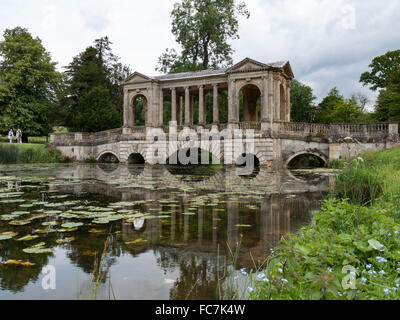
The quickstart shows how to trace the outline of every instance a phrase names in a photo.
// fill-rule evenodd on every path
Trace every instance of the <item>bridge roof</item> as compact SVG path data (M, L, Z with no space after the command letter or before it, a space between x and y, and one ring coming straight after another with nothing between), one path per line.
M246 72L256 71L261 70L267 70L271 68L276 69L281 69L285 70L288 75L293 77L293 73L289 61L280 61L269 63L262 63L252 59L246 58L233 66L229 68L225 69L209 70L205 70L190 72L180 73L161 75L150 77L137 72L134 73L127 78L123 83L127 84L133 80L136 82L161 81L159 82L168 81L191 79L221 76L225 76L231 73Z

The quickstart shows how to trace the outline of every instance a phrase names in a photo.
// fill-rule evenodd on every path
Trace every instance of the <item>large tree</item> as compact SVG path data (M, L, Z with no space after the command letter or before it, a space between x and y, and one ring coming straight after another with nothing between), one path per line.
M244 1L236 4L235 0L183 0L179 3L175 3L174 8L171 13L172 21L172 32L182 49L180 54L173 49L168 49L160 56L157 70L166 73L173 73L208 69L212 68L214 69L226 65L231 65L233 50L228 40L239 38L238 31L238 15L250 16Z
M314 123L316 120L316 107L314 103L316 97L313 93L313 89L308 86L303 84L296 80L293 80L291 86L291 118L293 122L299 122Z
M32 36L27 29L17 27L13 29L6 29L4 33L4 40L0 42L0 128L4 131L20 128L23 132L25 137L29 135L47 135L51 129L48 118L49 113L55 103L61 80L61 74L56 71L56 63L51 60L51 56L44 48L40 39Z
M361 75L360 82L365 85L370 85L370 88L375 91L379 89L383 89L387 87L390 78L393 72L400 70L400 49L395 51L390 51L383 55L378 57L374 58L372 62L369 66L372 70L369 72L365 72Z
M381 90L378 98L377 103L375 115L378 121L400 121L400 70L397 70L389 77L386 88Z
M328 96L324 98L318 106L317 115L317 122L329 124L332 123L343 123L358 122L363 115L363 109L354 98L346 99L340 94L339 90L335 87L329 92Z
M74 58L70 65L66 67L66 73L68 78L67 83L61 103L61 108L65 110L67 117L66 121L68 126L77 131L83 131L92 132L105 130L122 126L123 91L121 83L130 73L129 67L123 65L119 62L119 58L114 55L111 50L111 43L107 37L95 40L95 45L91 46Z

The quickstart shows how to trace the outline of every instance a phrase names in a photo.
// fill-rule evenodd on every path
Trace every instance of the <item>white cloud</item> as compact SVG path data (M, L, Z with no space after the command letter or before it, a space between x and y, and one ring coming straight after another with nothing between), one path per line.
M400 2L396 0L375 1L371 0L245 0L252 15L248 20L240 18L240 39L233 41L235 51L234 58L236 62L247 56L265 62L280 60L290 60L297 79L313 86L317 95L321 99L335 85L347 96L359 91L369 95L372 100L376 95L357 83L362 72L366 71L371 60L389 50L399 49L400 37ZM35 36L39 36L55 61L59 61L59 67L67 65L73 57L93 43L94 39L108 35L112 42L114 51L124 63L129 64L133 69L149 75L155 74L155 68L159 55L167 48L177 46L171 33L170 12L176 0L78 0L62 1L40 0L0 0L0 32L18 25L28 28Z

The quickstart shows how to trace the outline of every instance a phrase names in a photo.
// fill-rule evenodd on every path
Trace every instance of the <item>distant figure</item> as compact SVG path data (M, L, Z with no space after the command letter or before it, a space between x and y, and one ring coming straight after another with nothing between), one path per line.
M12 129L11 128L8 134L8 138L11 144L12 142L13 144L14 133Z
M22 132L19 128L16 133L17 143L22 144Z

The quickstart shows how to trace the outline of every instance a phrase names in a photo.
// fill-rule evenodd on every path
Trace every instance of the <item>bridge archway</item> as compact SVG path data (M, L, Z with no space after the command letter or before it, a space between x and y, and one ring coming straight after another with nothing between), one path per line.
M286 167L291 168L295 168L326 167L328 163L328 159L323 155L315 152L308 151L304 151L295 154L288 158L286 162Z
M142 126L147 125L148 121L147 111L148 109L148 98L143 94L136 94L131 100L131 104L130 108L132 109L131 114L132 115L131 124L132 127L138 126Z
M261 119L261 89L256 85L251 83L245 85L240 88L238 96L239 104L239 114L241 122L259 122Z
M185 147L187 148L182 148L178 150L169 156L167 160L167 165L209 165L215 163L221 163L220 158L215 155L211 152L197 147ZM203 158L206 159L208 154L208 163L202 163Z
M119 163L120 161L120 160L117 154L111 151L106 151L102 153L97 157L97 162L102 163Z
M132 153L128 158L128 164L145 164L145 158L139 153Z

